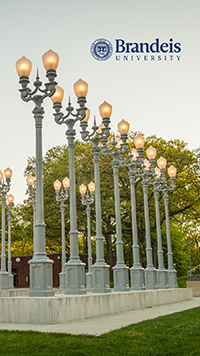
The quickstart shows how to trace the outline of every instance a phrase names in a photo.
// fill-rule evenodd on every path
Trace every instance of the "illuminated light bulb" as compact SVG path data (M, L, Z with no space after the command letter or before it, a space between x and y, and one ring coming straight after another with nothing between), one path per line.
M16 63L16 69L19 76L20 77L24 76L29 77L32 69L32 62L24 56L23 57L19 59Z
M137 159L138 156L139 158L139 155L137 151L136 149L135 151L134 147L131 151L132 157L131 159L134 161L138 160Z
M168 169L168 173L170 177L171 178L175 178L177 171L177 169L175 167L171 165Z
M75 94L78 98L81 97L86 97L88 90L88 86L87 82L86 82L81 79L78 80L78 81L74 83L74 90Z
M87 188L83 183L79 188L79 190L81 194L85 194L87 189Z
M55 93L51 96L51 99L53 103L59 102L60 103L62 102L64 95L64 91L61 87L60 88L57 84L55 88L56 88L56 89Z
M145 143L145 140L143 136L139 135L138 135L134 138L134 142L137 149L139 148L143 148Z
M146 152L148 159L155 159L156 155L156 149L154 147L150 146L146 151Z
M158 167L161 169L165 169L167 164L167 160L161 156L157 161Z
M112 113L112 106L108 103L105 101L99 106L99 111L102 118L110 118L110 117Z
M46 70L47 71L51 69L56 70L59 62L59 55L55 52L51 50L50 50L46 52L42 57L43 64Z
M60 191L62 183L61 185L61 182L58 180L57 180L53 183L55 191Z

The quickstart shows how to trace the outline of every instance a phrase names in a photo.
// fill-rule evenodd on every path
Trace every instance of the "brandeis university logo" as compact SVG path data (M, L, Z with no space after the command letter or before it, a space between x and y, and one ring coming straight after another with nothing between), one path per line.
M167 61L180 61L181 57L180 53L182 49L180 42L175 42L172 37L168 41L164 42L157 38L150 43L148 42L127 42L122 39L115 39L115 46L114 50L115 54L115 60L118 61ZM101 61L106 61L112 56L113 52L113 46L109 40L101 38L94 41L91 46L90 50L92 55L96 60Z
M101 38L94 41L91 46L91 53L93 57L97 60L102 61L104 61L110 58L113 52L113 47L111 43L107 40L103 38Z

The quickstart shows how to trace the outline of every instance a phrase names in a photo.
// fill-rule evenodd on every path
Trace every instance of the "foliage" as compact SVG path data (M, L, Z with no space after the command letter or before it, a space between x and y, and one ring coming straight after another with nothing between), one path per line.
M43 356L64 355L70 356L75 355L99 356L106 355L113 356L118 355L171 356L181 355L185 356L194 355L199 355L200 345L200 327L199 318L200 308L193 309L160 317L135 324L104 334L98 337L89 335L76 335L56 333L42 333L30 331L0 331L0 347L2 356L31 355Z
M199 168L200 150L192 151L188 150L186 143L177 139L168 141L154 135L146 138L144 151L151 145L157 149L157 157L163 156L167 158L168 166L173 165L177 168L176 188L169 193L169 212L170 216L172 248L174 255L174 261L179 275L184 275L189 269L189 263L187 241L187 233L190 238L190 249L193 267L200 263L200 254L199 250L200 240L199 228L200 220L199 194L200 190L200 172ZM61 215L58 203L55 198L53 183L56 179L62 180L69 175L69 167L68 146L54 147L48 150L43 160L44 194L44 218L46 225L46 238L47 252L61 252ZM75 144L75 167L77 218L80 252L87 253L87 230L86 209L82 204L78 187L83 183L87 186L90 181L94 181L94 172L92 152L92 143L84 143L77 140ZM111 255L115 253L115 243L116 239L115 222L114 187L113 171L111 163L112 157L100 154L100 168L103 236L105 237L105 251L108 255L108 263ZM33 214L31 198L28 198L14 209L12 227L13 253L27 254L30 250L33 237ZM127 167L119 167L119 184L121 204L121 214L125 261L130 268L133 262L132 255L132 235L130 189L130 185ZM140 180L136 184L137 219L140 249L141 265L146 266L146 248L143 193ZM150 223L154 262L157 268L157 246L154 196L153 187L149 186L148 190ZM162 193L159 199L163 246L165 258L165 265L167 268L167 247L165 221L165 212ZM65 217L66 237L66 251L69 252L69 232L70 228L69 207L69 199L66 203ZM95 254L95 203L91 207L91 230L93 239L92 250ZM31 175L35 176L35 158L29 158L25 172L25 176ZM129 136L129 147L134 148L133 140L137 133L131 132Z

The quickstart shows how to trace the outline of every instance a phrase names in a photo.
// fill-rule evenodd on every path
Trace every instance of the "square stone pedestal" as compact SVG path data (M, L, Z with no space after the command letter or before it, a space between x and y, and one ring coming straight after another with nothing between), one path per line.
M1 271L0 274L0 290L4 290L9 289L9 273L5 271Z
M73 263L70 261L65 264L66 286L65 294L86 294L87 292L85 288L85 263L81 262L81 261L77 263Z
M37 261L33 259L29 261L30 267L30 289L29 296L31 297L54 296L53 285L52 267L53 261L47 258L45 261Z
M93 286L92 293L110 293L110 285L109 266L104 263L100 264L96 263L95 264L91 266L92 270L93 278Z

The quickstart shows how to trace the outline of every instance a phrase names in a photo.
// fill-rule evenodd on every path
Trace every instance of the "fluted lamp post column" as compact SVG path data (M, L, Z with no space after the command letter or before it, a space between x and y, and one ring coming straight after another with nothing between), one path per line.
M164 193L163 198L164 200L165 210L166 228L167 240L168 254L167 252L168 260L168 272L167 270L168 278L168 284L169 288L176 288L178 287L177 282L177 272L174 268L173 260L173 256L171 244L170 224L169 217L169 212L168 203L169 197L168 192L174 189L175 187L175 179L177 170L174 166L170 166L168 169L168 174L172 183L169 185L167 185L165 174L163 171L164 183L161 189Z
M77 109L76 113L73 113L74 108L71 106L71 102L69 100L66 116L61 111L62 105L61 105L63 98L64 94L64 90L57 86L55 94L51 98L53 103L55 122L60 125L65 123L67 126L66 137L67 135L69 154L69 168L70 190L70 257L69 261L65 264L66 282L66 287L65 294L86 294L85 283L85 263L81 262L79 255L77 222L76 201L75 171L74 158L74 144L76 132L74 128L75 123L80 120L84 120L86 116L86 112L87 108L85 107L87 91L88 91L88 85L84 80L79 79L74 85L74 90L76 95L78 99L77 101L80 107Z
M12 207L14 199L14 197L10 194L7 198L6 200L7 210L8 229L8 269L9 277L8 275L9 281L9 289L10 289L14 288L13 281L14 277L12 273L12 268L11 251L11 229L12 211Z
M88 244L88 271L86 274L86 288L88 289L92 289L93 287L92 268L91 270L92 262L92 256L91 237L90 217L90 214L91 210L90 206L94 201L95 184L92 182L91 181L88 185L88 188L90 192L90 197L88 194L85 196L87 189L87 188L83 183L79 188L79 190L81 194L82 200L82 204L85 205L86 205L87 221L87 226Z
M54 183L54 187L56 194L56 200L62 204L60 204L61 216L61 220L62 240L62 270L59 274L59 288L61 289L65 289L66 287L66 275L65 271L66 255L65 236L65 220L64 216L65 208L65 202L67 201L68 197L68 193L70 185L70 181L66 176L61 183L58 179ZM63 183L64 191L60 191L62 185Z
M12 175L12 171L9 167L4 171L4 175L1 171L0 174L0 191L1 197L2 215L1 228L2 232L1 247L1 261L0 282L0 289L9 289L9 272L6 271L6 264L5 243L5 211L6 197L7 193L10 189L10 183Z
M122 139L111 142L112 146L111 148L108 148L106 144L108 139L102 139L102 143L103 145L102 150L103 154L112 156L112 162L114 181L114 189L115 209L116 231L116 264L113 268L114 286L113 292L117 292L120 291L125 292L130 290L129 285L129 268L125 265L124 258L124 252L122 236L121 218L120 207L119 180L118 182L119 168L119 161L118 157L126 152L127 148L127 141L129 129L130 126L128 122L123 119L118 124L118 130Z
M153 264L153 259L151 243L150 226L149 212L148 201L148 188L150 171L154 166L156 152L155 148L152 157L151 155L150 163L147 159L143 160L143 149L145 141L142 136L139 135L135 137L134 142L137 149L138 155L137 159L140 163L142 169L142 173L140 175L142 178L142 183L144 202L145 227L146 237L146 253L147 265L144 271L145 273L145 281L146 289L156 289L157 285L156 270Z
M51 50L50 50L43 55L43 63L46 70L46 75L49 81L45 85L45 89L41 89L42 83L39 78L38 71L34 85L35 89L33 91L28 87L29 81L29 77L32 67L31 61L24 57L23 57L17 61L16 66L17 71L20 78L19 82L23 88L20 91L22 100L26 102L33 101L35 105L33 113L35 119L36 137L36 175L37 179L36 192L36 212L35 235L35 253L32 260L29 261L30 267L30 289L29 296L32 297L38 296L39 297L46 297L54 295L53 286L52 267L53 261L48 258L46 254L45 237L44 209L43 194L42 158L42 122L44 115L44 109L42 105L45 98L50 97L55 93L55 87L57 83L54 81L59 60L59 56Z
M137 157L139 156L137 151L133 148L131 151L131 161L128 165L129 169L129 174L128 172L130 183L131 206L132 229L132 235L133 243L132 247L133 257L133 265L130 269L131 283L131 290L143 290L145 289L144 282L144 269L141 265L140 260L140 248L138 240L137 216L136 207L135 185L137 180L137 171L138 173L137 166ZM140 141L143 142L144 138L143 139L142 135Z
M102 218L101 207L100 184L99 159L100 154L100 150L99 143L103 137L108 137L110 129L109 126L110 121L110 117L112 113L112 107L109 103L105 102L99 106L99 111L102 118L102 124L99 126L96 125L96 120L94 120L94 124L92 128L92 133L90 134L87 130L87 121L82 120L80 123L82 130L81 134L82 138L85 142L92 142L93 146L92 150L94 163L95 192L95 201L96 223L96 262L92 265L93 281L93 286L92 293L110 293L110 286L109 265L107 265L104 259L104 239L102 233Z
M163 169L165 170L167 162L165 158L161 157L157 160L158 167L155 168L155 177L153 182L154 190L153 188L155 202L156 222L157 236L158 256L157 280L158 288L160 289L164 289L168 288L167 279L167 271L164 266L164 259L162 247L162 239L161 232L160 219L159 200L160 184L161 170Z
M32 198L33 214L33 255L34 255L36 251L35 248L35 232L36 214L36 191L35 178L33 176L29 176L26 181L27 181L28 189L28 193L30 198Z

